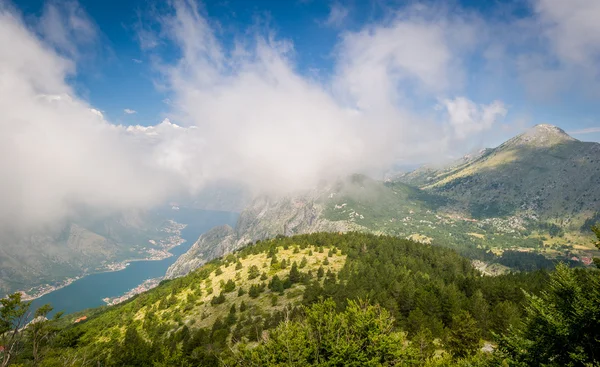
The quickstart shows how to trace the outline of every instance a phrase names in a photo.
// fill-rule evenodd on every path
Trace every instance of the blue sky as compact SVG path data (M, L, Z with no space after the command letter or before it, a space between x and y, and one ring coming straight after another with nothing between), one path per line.
M175 50L165 41L155 50L144 50L140 47L139 28L152 23L165 6L159 3L138 0L124 1L82 1L78 3L96 27L98 38L93 46L87 49L82 62L78 62L76 75L70 81L80 96L105 114L110 121L117 124L153 125L170 115L170 106L164 102L171 98L171 91L157 86L160 77L152 60L157 56L168 59ZM404 1L347 1L339 2L312 0L296 1L257 1L231 0L227 1L206 1L201 4L202 12L218 30L217 35L226 46L234 38L254 27L267 28L278 38L292 41L294 50L294 66L300 74L318 78L328 78L334 67L334 53L344 32L355 32L367 26L383 22L395 12L411 3ZM569 131L600 127L598 95L588 96L567 92L543 99L529 96L522 84L512 78L487 77L478 57L470 57L465 60L472 72L464 90L473 101L484 103L498 98L508 106L507 120L520 119L525 125L546 122L558 125ZM482 1L466 0L444 6L448 13L475 12L484 21L516 20L532 16L535 6L533 1ZM48 1L26 0L15 3L31 23L41 16ZM600 134L584 134L576 137L587 140L599 140ZM430 100L424 102L423 108L428 108L435 103ZM423 2L432 6L439 6L440 2ZM136 110L135 114L124 113L125 109Z

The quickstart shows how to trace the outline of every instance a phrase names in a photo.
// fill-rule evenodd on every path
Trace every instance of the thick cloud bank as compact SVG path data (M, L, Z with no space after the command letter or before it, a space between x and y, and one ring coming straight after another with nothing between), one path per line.
M218 181L236 182L255 190L280 192L312 186L320 180L356 172L377 173L397 162L421 162L462 152L484 135L495 130L509 110L502 101L492 100L476 103L464 95L468 77L465 60L477 53L489 55L499 40L490 40L488 29L475 15L452 16L421 7L408 7L379 24L368 25L358 31L342 32L333 53L333 70L327 77L310 77L296 70L294 45L268 31L246 32L227 48L195 2L176 1L156 22L158 30L140 29L140 48L151 53L163 43L172 46L180 56L170 61L153 58L160 81L172 95L170 119L153 126L118 126L105 119L101 111L80 98L68 83L80 57L78 50L98 41L96 26L76 3L60 7L49 5L35 26L26 26L19 14L6 5L0 5L0 196L0 225L4 228L27 230L52 225L84 211L108 213L134 208L148 208L182 194L190 194ZM535 17L526 27L535 27L546 41L535 50L542 55L552 54L560 63L553 63L552 75L571 73L577 65L586 71L600 48L593 23L580 11L567 20L558 18L561 1L538 0ZM532 57L514 67L524 81L538 77L530 72ZM495 52L495 61L502 59L503 52ZM577 0L585 6L595 3Z

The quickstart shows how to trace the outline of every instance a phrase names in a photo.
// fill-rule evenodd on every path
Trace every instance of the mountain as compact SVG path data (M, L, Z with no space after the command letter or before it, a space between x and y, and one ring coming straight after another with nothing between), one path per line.
M597 251L592 244L590 227L599 217L600 207L600 144L581 142L571 137L559 128L549 125L538 125L493 149L485 149L462 158L444 167L423 167L385 182L374 180L362 175L355 175L305 193L285 198L259 197L244 211L235 229L224 227L215 229L205 235L168 270L167 277L171 278L183 275L209 260L254 241L274 236L319 231L339 231L356 230L396 236L453 248L463 255L478 261L482 269L502 271L509 267L518 270L527 270L542 267L552 267L557 260L587 265Z
M314 191L293 197L275 198L264 196L256 198L241 214L235 228L228 226L217 227L200 236L197 242L167 270L166 278L173 278L184 275L202 265L207 261L223 255L255 241L273 237L277 235L289 235L324 231L335 232L344 232L351 229L360 230L360 226L349 223L329 221L323 217L323 197L328 194L328 189Z
M548 277L545 272L513 274L496 277L482 277L469 261L450 250L393 237L351 232L346 234L319 233L264 240L209 262L184 277L162 282L159 286L119 305L90 310L69 316L55 325L58 332L45 347L45 365L76 366L83 358L91 365L116 366L149 365L179 366L186 365L218 366L235 365L290 365L289 358L312 359L309 345L300 348L295 344L304 340L302 325L316 327L321 340L308 342L313 345L323 343L319 351L323 360L339 359L341 365L356 359L366 361L361 355L374 353L376 361L390 360L387 365L425 365L426 360L443 357L449 366L449 352L468 351L467 355L478 351L480 338L490 341L494 333L503 333L522 320L522 308L526 299L523 289L537 294L544 288ZM261 350L277 339L285 342L288 348L276 346ZM467 330L457 317L467 313ZM257 363L251 363L257 356L253 350L267 359ZM402 349L393 353L381 352L391 347ZM448 335L452 332L462 334L455 341ZM275 353L283 353L284 360L277 362ZM476 337L465 341L466 330ZM307 361L296 365L323 365ZM277 337L287 327L291 327L284 336ZM28 355L24 352L21 361L27 361Z
M3 233L0 237L0 293L4 294L13 292L17 290L26 291L27 295L34 297L49 291L68 282L73 278L94 272L116 269L122 266L121 262L128 259L156 256L164 256L163 251L177 239L172 237L178 230L178 226L156 214L135 211L104 218L87 219L83 217L67 223L60 228L41 230L25 234L11 234Z
M518 215L548 221L569 229L575 230L584 225L585 221L596 214L600 209L600 144L591 142L582 142L571 137L558 127L543 124L536 126L493 149L485 150L480 156L440 169L420 169L398 177L399 181L417 186L428 192L437 194L451 199L472 217L477 219Z

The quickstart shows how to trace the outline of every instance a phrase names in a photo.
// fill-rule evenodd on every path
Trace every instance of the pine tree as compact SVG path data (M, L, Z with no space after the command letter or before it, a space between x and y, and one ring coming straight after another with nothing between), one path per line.
M260 274L258 267L255 265L253 265L249 268L248 273L248 279L251 280L257 278Z
M319 280L322 279L325 273L323 268L322 266L320 267L319 268L317 272L317 277Z
M548 289L539 296L527 294L527 302L525 327L523 333L514 335L510 332L501 339L499 345L500 350L514 358L525 365L542 366L591 366L600 365L600 277L596 272L584 271L578 273L564 264L559 264L550 278Z
M289 280L292 284L300 281L301 275L299 271L298 270L298 266L296 262L294 261L291 268L289 275Z
M274 275L269 284L269 289L273 292L278 293L282 293L284 290L283 282L281 280L277 275Z
M222 288L224 293L228 293L234 291L236 286L235 282L233 280L229 279Z
M306 267L306 266L308 262L306 257L304 256L302 259L300 264L299 267L302 268Z
M476 320L466 311L462 311L453 316L451 328L449 332L446 344L452 355L458 358L464 358L472 355L477 352L480 342L480 332L477 326Z
M236 263L235 271L236 270L241 270L243 267L242 263L238 260Z

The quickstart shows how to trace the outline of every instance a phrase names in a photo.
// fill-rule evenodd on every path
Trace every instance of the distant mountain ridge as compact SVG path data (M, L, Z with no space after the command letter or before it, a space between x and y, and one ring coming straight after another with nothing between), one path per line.
M582 142L573 138L556 126L544 124L536 126L493 149L486 150L478 157L460 164L436 170L420 169L398 177L399 181L420 187L424 190L453 199L474 217L481 218L514 215L529 215L552 221L574 229L600 210L600 144L591 142Z
M452 247L464 255L482 261L526 269L550 265L556 260L587 263L595 250L590 244L590 231L583 226L592 222L600 208L600 144L582 142L571 137L561 129L550 125L538 125L493 149L484 149L460 159L443 168L423 167L386 182L377 181L358 174L307 194L279 199L264 197L256 199L242 214L236 228L221 227L207 233L168 270L167 277L172 278L184 275L211 259L241 247L246 243L274 236L321 231L342 231L356 230L389 235Z

